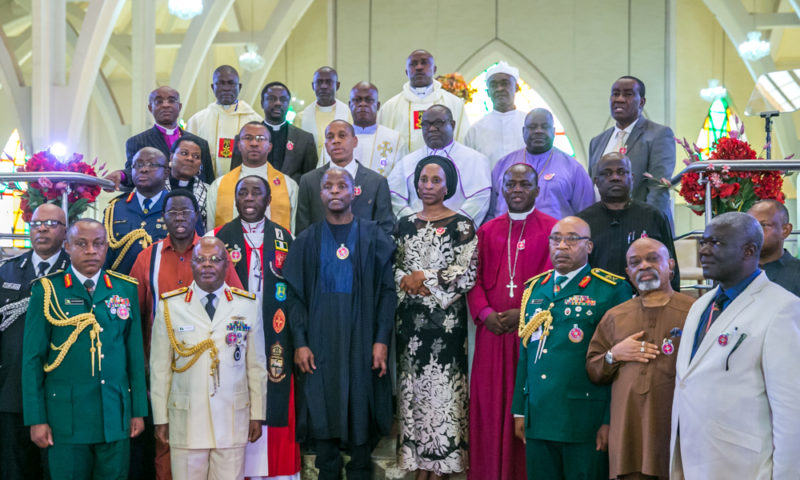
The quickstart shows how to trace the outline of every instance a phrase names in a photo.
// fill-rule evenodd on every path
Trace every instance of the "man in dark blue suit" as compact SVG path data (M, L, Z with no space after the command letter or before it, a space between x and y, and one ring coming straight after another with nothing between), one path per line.
M21 382L22 346L26 310L30 299L31 283L37 277L66 269L70 259L62 247L66 232L66 219L63 209L53 204L45 203L34 211L30 224L30 236L32 249L21 255L8 259L0 265L0 277L2 281L0 288L0 478L7 480L35 480L47 478L46 450L39 449L31 440L29 427L23 424Z
M589 176L593 178L597 176L596 167L601 157L607 153L618 152L626 156L630 159L634 184L632 192L632 199L650 204L665 214L672 224L672 216L669 190L656 182L645 177L643 173L651 173L655 179L670 178L675 168L676 158L676 145L673 132L670 128L648 120L641 115L646 101L644 83L636 77L622 76L614 83L611 90L610 107L612 117L616 121L615 125L592 139L589 148Z
M351 205L352 213L357 217L375 221L381 229L390 235L394 227L394 217L391 206L390 192L386 178L356 161L353 156L353 152L358 143L353 126L344 120L333 120L326 129L325 147L332 161L303 175L300 181L295 226L296 234L325 218L325 207L320 199L321 181L324 173L330 168L340 168L349 172L354 181L354 198Z
M138 255L143 249L167 236L167 228L163 218L163 198L166 191L165 183L168 176L167 158L158 150L152 147L145 147L134 155L132 165L132 176L134 188L132 192L122 194L111 200L104 212L104 225L106 229L109 247L103 269L116 271L125 275L129 274Z
M119 185L132 188L133 182L131 170L134 155L144 147L153 147L161 151L167 159L170 158L171 148L177 139L183 137L189 137L200 147L202 160L200 172L198 178L208 185L214 181L214 172L208 144L205 139L181 129L177 122L182 108L179 92L168 86L162 86L152 91L149 96L148 103L148 109L153 116L155 123L153 127L129 138L126 142L126 161L124 169L113 172L107 177Z

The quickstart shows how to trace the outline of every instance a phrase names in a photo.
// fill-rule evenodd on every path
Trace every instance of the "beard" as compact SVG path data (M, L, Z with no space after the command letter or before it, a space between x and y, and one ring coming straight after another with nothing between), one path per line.
M636 286L640 292L655 290L661 287L661 280L658 272L654 269L649 269L637 273L636 278ZM657 276L653 279L649 280L640 280L641 276L646 273L651 273Z

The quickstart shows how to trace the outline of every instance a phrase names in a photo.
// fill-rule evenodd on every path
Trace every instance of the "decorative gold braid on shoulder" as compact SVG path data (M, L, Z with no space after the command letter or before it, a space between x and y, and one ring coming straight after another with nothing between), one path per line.
M33 282L41 281L42 280L46 278L51 277L57 274L63 273L64 271L63 269L59 269L59 270L52 272L46 274L33 280Z
M251 300L255 300L256 298L255 294L252 293L235 287L230 287L231 292L240 296L251 299Z
M534 315L529 322L525 323L525 314L526 306L531 295L535 284L534 280L524 291L520 308L520 318L518 330L518 334L521 340L523 347L527 348L531 335L541 327L543 330L542 336L549 336L549 328L553 320L550 310L554 305L551 303L548 309L539 312ZM532 280L538 279L542 275L550 272L545 272Z
M168 292L162 293L160 296L161 299L165 299L179 295L185 293L188 289L188 287L182 287Z
M525 281L524 283L527 284L532 281L531 285L535 284L535 281L544 276L554 271L552 270L554 269L550 269L532 277Z
M110 275L133 284L138 285L139 281L135 278L112 270L106 270L106 272Z
M623 277L599 268L594 268L590 271L592 275L601 280L612 285L616 285L618 281L623 281L626 279Z
M140 228L132 230L117 241L113 229L113 214L116 203L122 197L117 197L109 203L104 213L104 224L107 234L107 241L110 249L121 249L111 267L111 270L117 268L133 244L138 240L142 240L142 247L145 248L152 244L152 238L144 229Z
M163 308L166 331L173 351L171 366L172 371L178 373L184 372L196 363L204 352L208 350L211 363L210 368L210 374L214 383L213 397L219 385L219 365L218 350L214 342L211 338L207 338L192 346L187 345L184 341L178 342L175 336L171 321L168 304L167 302L163 302ZM186 364L181 367L177 367L178 357L189 358Z
M90 342L90 351L92 371L94 377L95 352L97 355L98 371L101 371L102 353L102 344L100 340L100 326L92 312L84 313L69 317L64 313L60 306L50 278L42 277L41 281L44 292L43 313L48 322L52 325L58 327L75 327L68 337L60 346L50 345L51 349L59 352L56 358L52 363L44 365L43 369L46 373L53 371L60 365L75 342L84 329L89 328Z

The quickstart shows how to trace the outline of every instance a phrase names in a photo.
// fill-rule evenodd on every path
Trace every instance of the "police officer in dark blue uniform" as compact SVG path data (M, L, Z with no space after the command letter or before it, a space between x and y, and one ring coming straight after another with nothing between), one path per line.
M165 183L169 174L167 160L161 151L152 147L144 147L135 154L132 163L132 177L135 188L132 192L115 197L104 210L104 224L108 237L108 251L104 268L128 275L139 253L153 243L166 237L167 231L162 214L163 198L166 192Z
M41 450L31 441L29 427L24 426L22 413L21 374L22 347L25 317L30 295L32 281L43 275L66 269L70 259L62 247L66 231L64 210L53 204L43 204L34 211L30 224L30 237L32 250L7 260L0 267L0 356L0 478L7 480L40 479L47 478L46 450Z

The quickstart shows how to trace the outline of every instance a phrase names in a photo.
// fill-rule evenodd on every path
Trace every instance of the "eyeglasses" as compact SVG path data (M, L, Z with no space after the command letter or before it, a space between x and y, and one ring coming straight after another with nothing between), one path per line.
M444 120L436 120L434 121L422 121L421 123L421 127L424 128L437 127L435 128L440 129L450 122L448 122Z
M59 225L65 226L65 223L57 220L36 220L29 223L31 230L37 229L42 226L46 226L49 228L53 228Z
M566 245L571 247L576 245L579 241L583 240L587 240L591 237L584 236L570 235L566 236L558 235L551 235L547 238L549 238L550 245L556 246L561 244L562 240Z
M210 257L193 257L193 261L199 264L203 264L209 262L216 265L220 264L226 260L225 258L218 257L215 255Z
M104 248L107 244L107 242L102 240L97 240L90 243L84 240L78 240L71 243L78 248L85 251L89 248L90 244L95 250L100 250Z
M165 217L174 218L188 218L197 213L193 210L168 210L164 213Z
M155 169L164 168L167 166L164 164L155 163L149 162L137 162L133 164L133 168L137 170L141 170L146 168L149 169Z
M250 142L254 141L258 143L262 143L266 141L267 141L267 137L262 135L258 135L254 136L250 135L246 135L242 137L242 140L246 142Z

